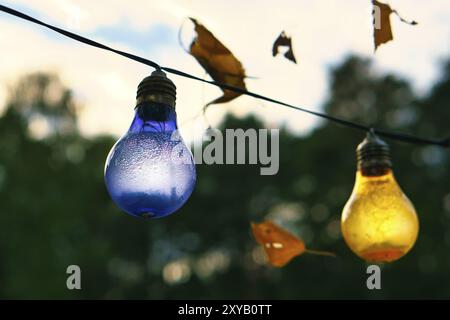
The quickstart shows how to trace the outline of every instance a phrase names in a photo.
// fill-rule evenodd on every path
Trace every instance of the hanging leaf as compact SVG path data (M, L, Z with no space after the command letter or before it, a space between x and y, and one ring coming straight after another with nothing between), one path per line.
M258 243L262 245L268 257L269 262L274 266L281 267L285 265L295 257L302 254L305 250L304 242L288 232L279 227L270 221L265 221L265 222L258 224L253 223L251 224L254 237Z
M333 253L306 249L303 241L277 225L270 221L266 221L259 224L251 223L252 231L257 242L262 245L267 255L270 264L276 267L282 267L285 265L295 257L304 253L308 253L320 255L335 256Z
M194 18L189 18L194 24L197 35L191 43L189 51L211 77L213 80L243 89L246 89L244 78L246 77L245 72L241 63L214 35ZM224 94L220 97L208 103L205 107L212 104L223 103L230 101L241 95L241 94L226 89L222 89Z
M282 31L278 37L273 44L272 53L274 57L279 53L280 49L280 47L286 47L287 49L284 54L285 58L295 63L297 63L292 47L292 39L286 35L285 31Z
M408 21L401 17L397 11L392 9L389 5L380 2L376 0L372 0L373 8L372 15L373 13L374 40L375 52L379 46L392 40L393 40L393 36L391 27L390 18L391 13L395 14L399 17L402 22L412 25L417 25L417 21Z

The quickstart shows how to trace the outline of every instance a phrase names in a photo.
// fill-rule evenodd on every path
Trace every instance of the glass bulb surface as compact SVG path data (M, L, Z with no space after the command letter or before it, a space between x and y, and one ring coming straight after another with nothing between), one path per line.
M413 246L417 238L419 226L417 215L412 204L399 187L390 168L386 173L380 176L364 176L358 169L356 177L355 185L351 196L343 210L341 222L341 227L344 239L353 252L363 259L370 262L390 262L398 259L405 255Z
M196 179L195 164L191 153L184 143L177 130L176 113L174 109L166 105L154 103L146 103L136 108L135 116L130 128L126 134L115 143L108 156L105 167L105 182L109 193L113 200L121 209L134 216L154 218L166 216L178 210L187 200L195 187Z

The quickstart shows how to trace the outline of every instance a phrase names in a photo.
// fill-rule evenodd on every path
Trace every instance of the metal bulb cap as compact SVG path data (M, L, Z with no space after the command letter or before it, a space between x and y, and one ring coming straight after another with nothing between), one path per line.
M357 158L357 165L362 174L366 176L378 176L383 175L392 168L392 164L390 156L390 150L388 144L381 139L375 134L373 130L370 130L367 135L365 139L359 144L356 150Z
M165 104L175 109L176 93L176 87L174 83L166 76L166 73L159 69L157 69L151 73L151 75L143 79L138 86L137 90L136 101L136 107L138 107L145 102Z

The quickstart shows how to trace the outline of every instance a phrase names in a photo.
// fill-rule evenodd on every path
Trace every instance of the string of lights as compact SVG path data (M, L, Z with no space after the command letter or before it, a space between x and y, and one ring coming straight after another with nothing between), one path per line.
M213 85L217 87L293 109L328 120L347 127L367 132L367 136L356 148L357 168L355 183L352 194L343 209L341 219L341 227L343 238L351 250L365 261L378 263L391 262L399 259L409 252L416 242L419 230L419 221L415 208L399 186L393 174L389 146L377 136L382 136L396 140L419 145L432 145L449 148L450 137L442 139L433 139L375 128L356 122L314 111L240 88L212 80L207 80L177 69L162 66L155 62L133 54L115 49L90 39L46 23L11 8L0 5L0 11L45 27L74 40L101 49L106 50L151 67L155 69L150 76L143 79L138 85L134 118L128 132L115 143L107 157L104 174L106 187L115 204L130 215L142 218L159 218L167 216L179 210L190 197L195 187L197 178L195 162L191 153L180 137L174 141L173 133L177 131L177 122L175 109L176 85L165 75L168 73Z
M5 6L0 5L0 10L14 16L45 27L74 40L94 47L112 52L127 58L146 65L158 70L163 70L168 73L209 84L217 87L276 104L293 109L328 120L347 127L356 129L367 132L371 131L377 135L396 140L414 144L433 145L448 148L450 145L450 137L438 139L426 138L404 133L396 132L383 129L377 128L356 122L344 119L291 104L237 87L212 80L208 80L188 73L183 71L168 67L162 66L155 62L150 60L130 53L115 49L98 42L44 22L21 12Z

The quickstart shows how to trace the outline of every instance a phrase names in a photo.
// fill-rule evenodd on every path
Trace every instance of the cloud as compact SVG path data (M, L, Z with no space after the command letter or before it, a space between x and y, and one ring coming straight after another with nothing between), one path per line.
M174 35L179 31L164 24L154 24L149 27L144 28L140 30L134 28L130 28L129 23L125 19L117 24L109 26L100 27L90 34L91 37L104 39L108 41L120 42L132 48L139 48L140 52L150 53L162 47L166 47L171 46L175 48L178 44Z

